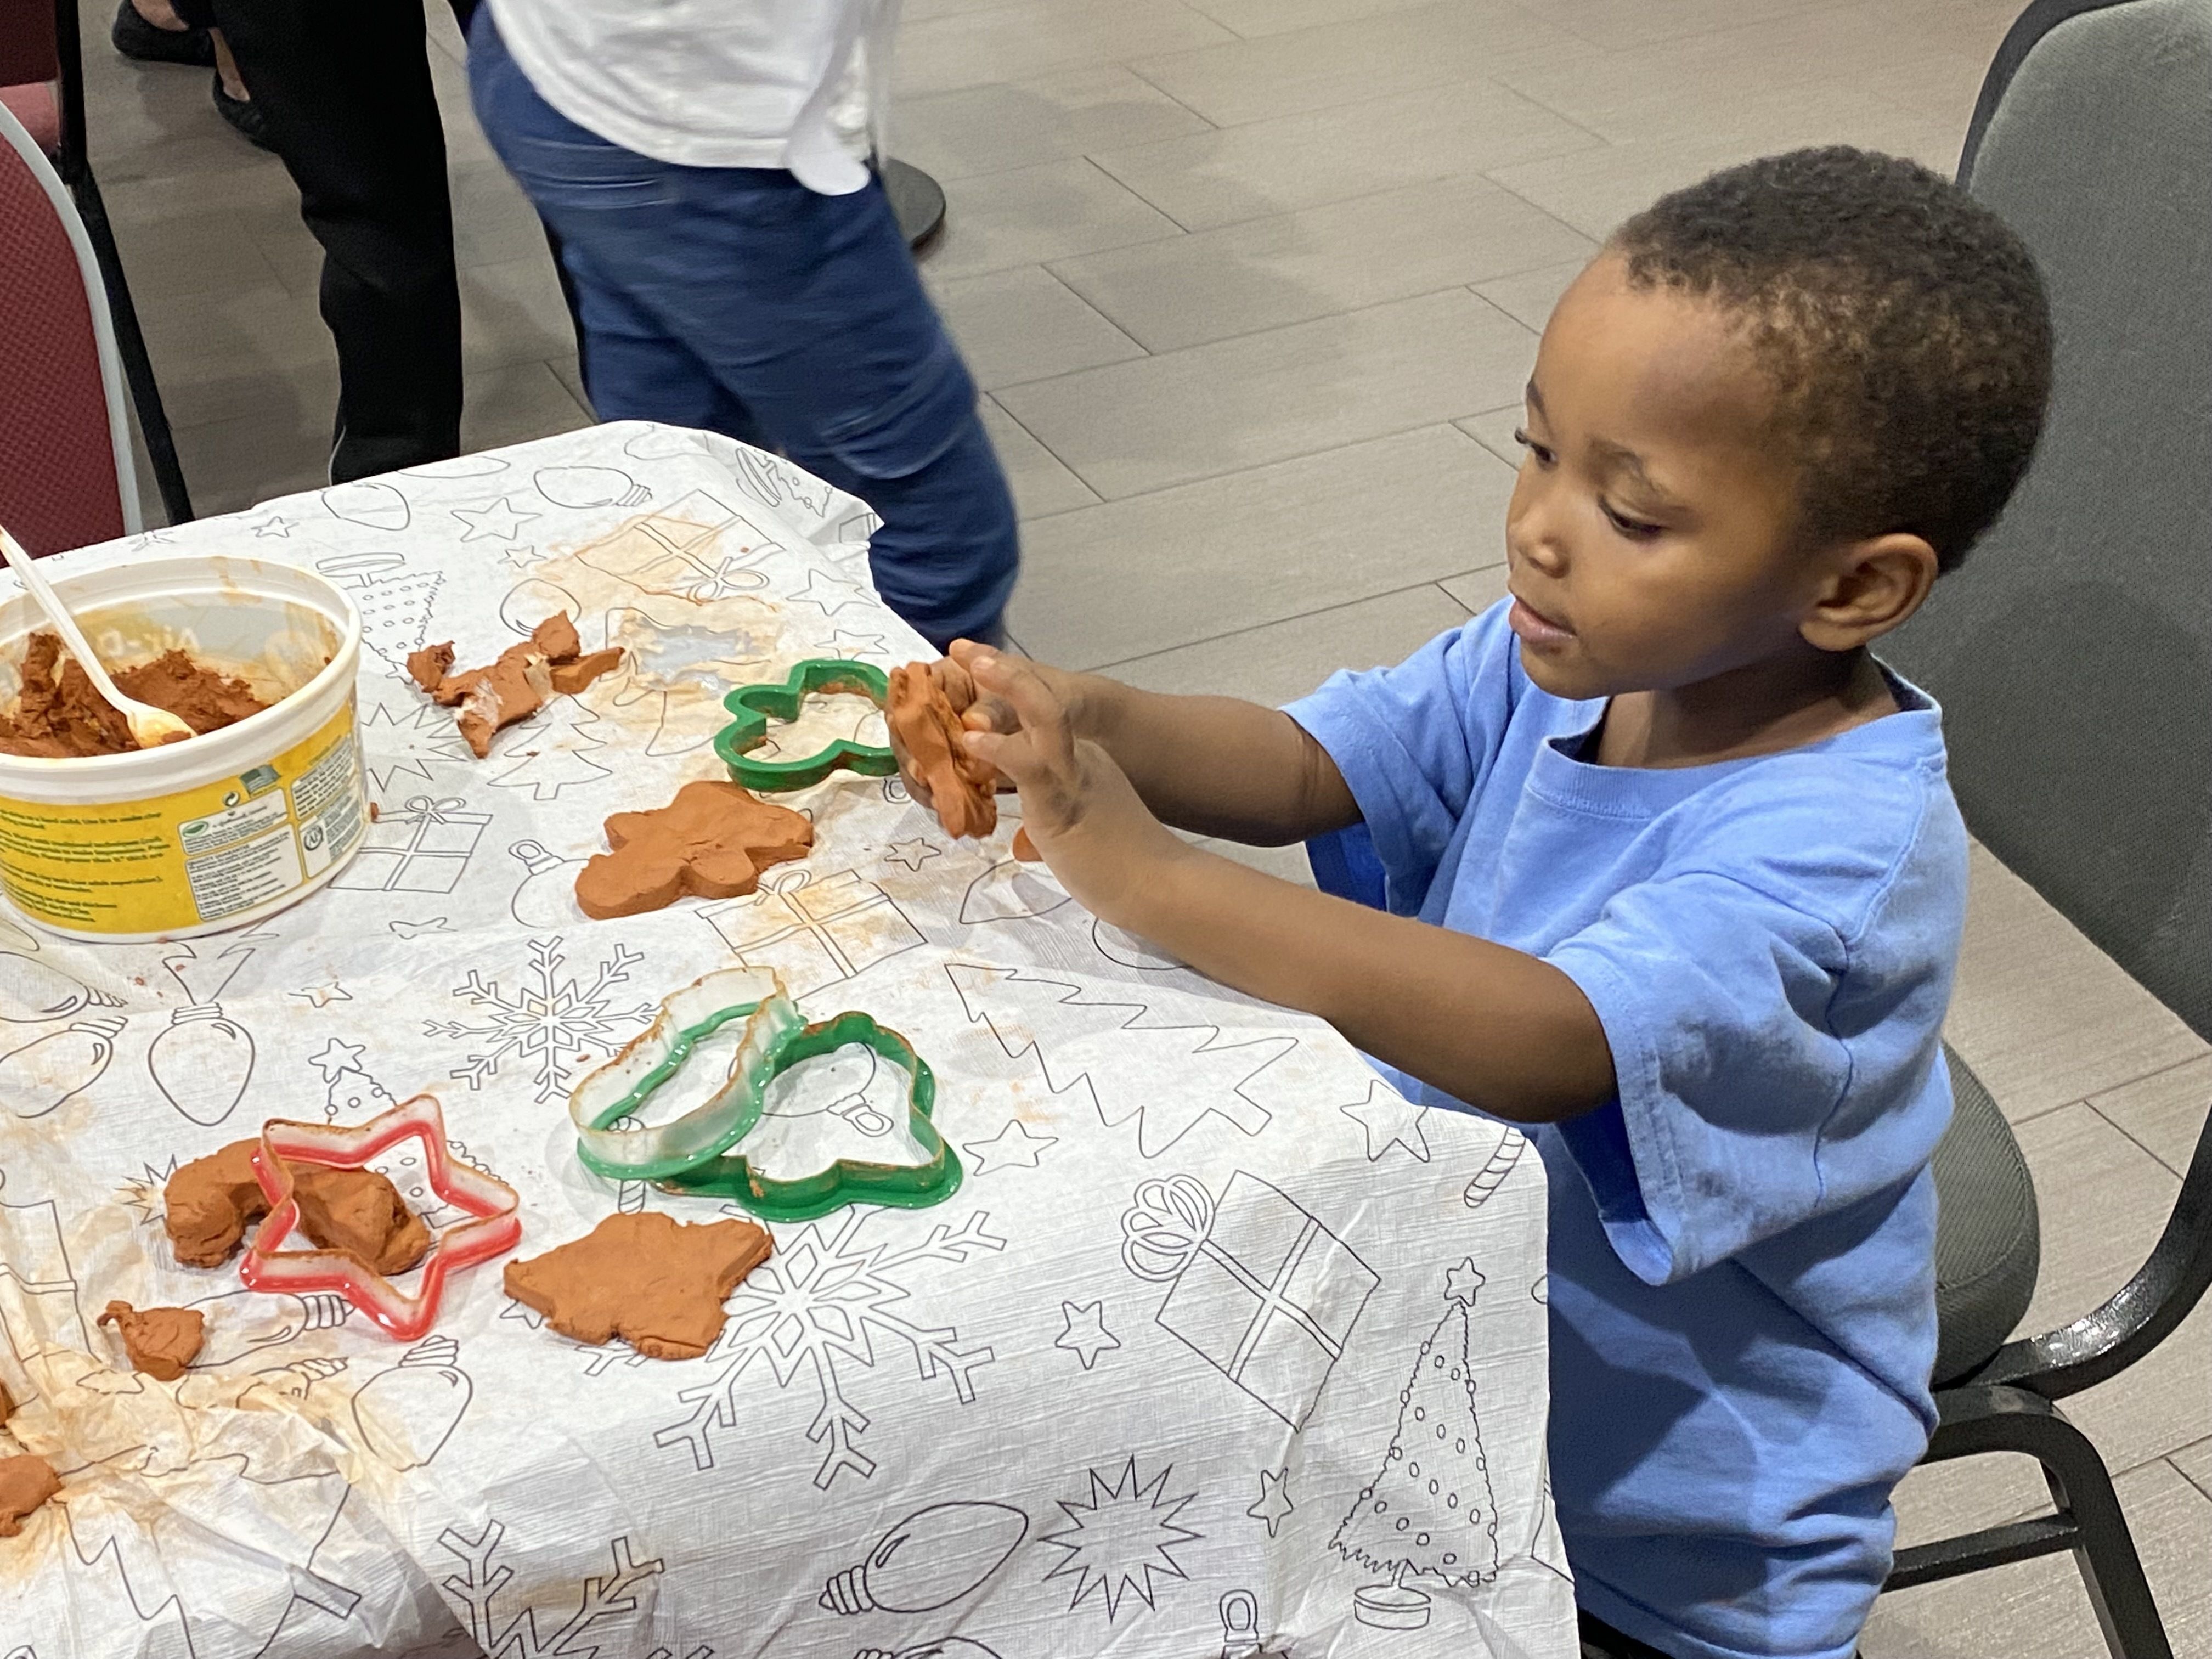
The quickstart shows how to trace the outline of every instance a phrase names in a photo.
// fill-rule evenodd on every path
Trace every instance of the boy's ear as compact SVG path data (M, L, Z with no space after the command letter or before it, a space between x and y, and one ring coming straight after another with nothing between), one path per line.
M1819 650L1842 651L1861 647L1902 624L1920 608L1939 573L1938 558L1929 542L1917 535L1897 532L1838 545L1825 556L1826 577L1814 605L1799 627L1802 638Z

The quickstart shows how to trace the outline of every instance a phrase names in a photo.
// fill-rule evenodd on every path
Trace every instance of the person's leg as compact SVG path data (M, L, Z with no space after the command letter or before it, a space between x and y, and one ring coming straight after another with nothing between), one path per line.
M720 431L755 442L759 435L700 359L621 278L626 245L656 242L667 234L667 220L678 211L667 165L622 149L568 121L543 101L507 51L488 9L472 8L468 36L471 99L480 126L544 222L578 332L580 360L593 412L603 421L640 418Z
M364 5L302 4L297 0L212 0L212 9L277 151L301 191L302 217L325 252L320 306L338 350L341 385L330 475L335 483L458 454L462 396L459 305L442 134L428 65L422 8L380 0Z
M958 636L996 641L1018 564L1018 538L1012 496L979 418L976 388L927 298L880 185L839 198L814 193L780 170L693 171L684 180L691 204L679 281L657 302L769 436L794 462L867 502L884 521L871 540L871 570L884 601L939 649Z
M879 186L844 197L817 196L781 170L680 168L633 155L592 135L547 106L507 55L488 12L471 28L471 76L480 123L569 252L569 270L593 289L583 300L592 401L599 417L696 421L702 371L720 385L726 410L712 429L782 451L800 465L864 500L885 520L872 542L871 563L884 599L933 641L995 635L1016 570L1018 544L1012 500L976 412L976 390L927 298Z

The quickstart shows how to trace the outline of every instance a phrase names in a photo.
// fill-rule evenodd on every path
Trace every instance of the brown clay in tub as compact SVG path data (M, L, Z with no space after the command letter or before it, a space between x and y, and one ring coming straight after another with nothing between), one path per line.
M772 1253L772 1238L762 1226L741 1219L682 1224L660 1212L611 1214L584 1237L531 1259L509 1262L503 1285L508 1296L544 1315L553 1329L591 1346L620 1336L641 1355L662 1359L689 1359L705 1354L719 1335L726 1317L721 1304L741 1280Z
M891 672L885 716L894 744L911 771L927 786L934 811L946 832L957 838L988 836L998 824L995 769L966 752L961 715L974 700L973 684L960 664L948 658L935 665L912 663Z
M170 1308L135 1309L127 1302L112 1299L96 1322L99 1325L116 1327L133 1369L164 1382L178 1381L201 1350L204 1335L204 1316L197 1310Z
M0 1538L14 1537L21 1534L22 1521L63 1489L58 1476L44 1458L28 1455L0 1457Z
M72 758L131 752L138 749L125 717L100 696L74 658L64 658L58 635L39 631L30 636L20 672L21 687L14 706L0 716L0 751L44 758ZM112 677L123 695L168 710L201 734L223 728L269 707L245 683L198 663L184 652L173 649L146 662L114 672Z
M813 825L799 813L761 800L735 782L702 780L684 785L668 806L647 811L617 813L605 820L605 831L611 851L591 859L575 881L576 902L587 915L604 920L661 908L686 895L714 899L740 896L756 890L761 872L771 865L805 857L812 846Z

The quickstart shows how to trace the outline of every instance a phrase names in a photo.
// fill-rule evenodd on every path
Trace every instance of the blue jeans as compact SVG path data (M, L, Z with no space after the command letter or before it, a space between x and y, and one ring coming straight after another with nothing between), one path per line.
M641 418L712 430L774 450L866 502L883 519L869 551L872 574L884 601L939 648L955 636L993 637L1017 574L1018 538L1012 498L976 410L976 388L927 296L880 185L844 197L815 194L782 169L684 167L636 155L571 122L545 102L512 60L485 6L471 25L469 66L474 109L493 146L559 239L581 318L586 391L600 419Z

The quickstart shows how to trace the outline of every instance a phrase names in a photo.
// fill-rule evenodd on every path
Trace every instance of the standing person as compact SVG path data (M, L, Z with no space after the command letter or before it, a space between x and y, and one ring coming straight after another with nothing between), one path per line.
M422 0L367 0L365 4L302 3L302 0L176 0L181 21L219 29L242 76L262 132L300 189L302 218L325 252L319 307L339 356L340 386L330 466L332 483L458 455L463 395L459 306L443 135L429 71Z
M872 572L885 601L939 647L957 636L996 640L1018 559L1012 502L976 410L976 388L923 290L885 194L867 165L895 4L884 0L721 0L717 5L642 9L623 0L489 0L471 27L470 75L477 116L492 143L560 239L586 344L586 391L601 419L640 417L714 430L773 449L868 503L884 521L871 540Z

